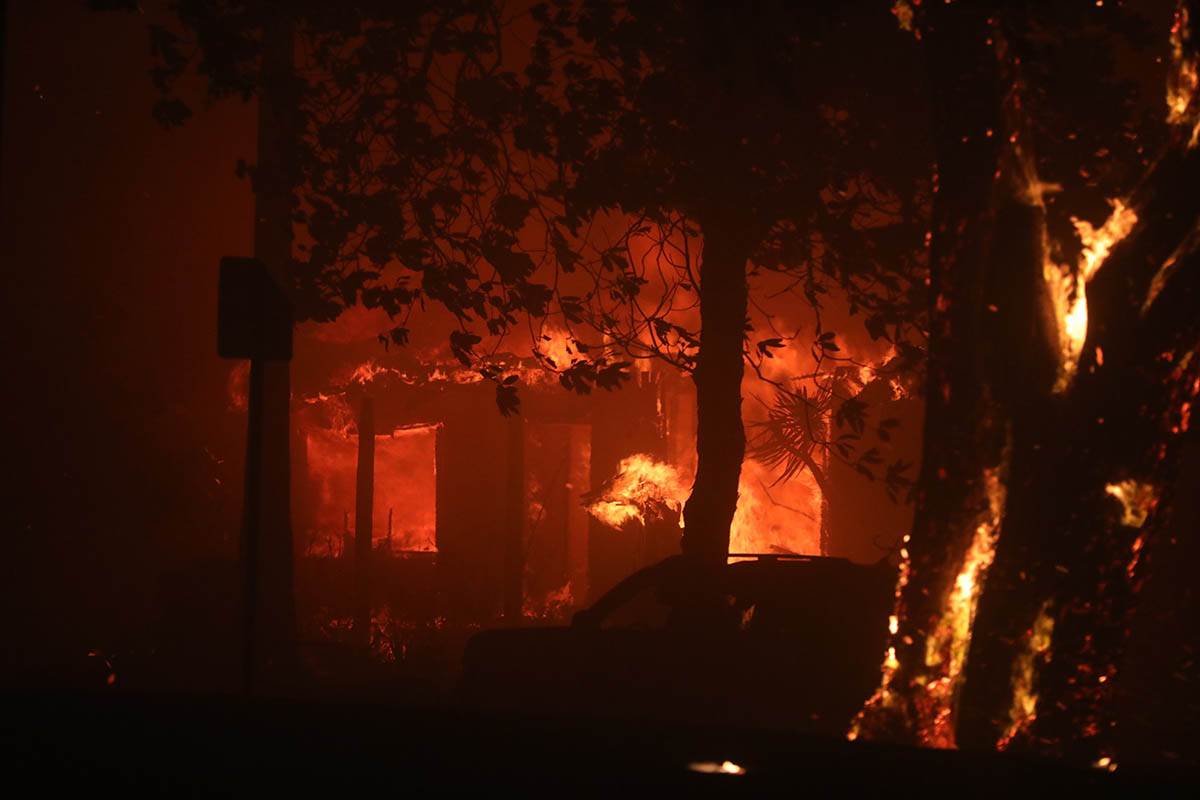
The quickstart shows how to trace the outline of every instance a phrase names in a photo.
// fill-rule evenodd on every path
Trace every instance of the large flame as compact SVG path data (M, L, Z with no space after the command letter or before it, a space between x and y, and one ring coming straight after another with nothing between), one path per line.
M730 533L730 552L740 553L790 552L820 554L821 495L809 475L798 476L783 486L770 487L774 477L770 470L752 458L743 463L738 503ZM664 510L680 512L690 492L692 477L672 465L643 454L635 454L621 460L617 473L608 483L606 491L588 506L589 514L609 526L618 529L634 521L644 523L662 517ZM776 493L786 493L786 505Z
M617 473L610 482L607 491L588 506L589 514L609 526L618 529L633 521L643 523L660 516L664 508L681 511L688 492L688 484L678 470L669 464L658 461L645 454L634 454L621 460Z

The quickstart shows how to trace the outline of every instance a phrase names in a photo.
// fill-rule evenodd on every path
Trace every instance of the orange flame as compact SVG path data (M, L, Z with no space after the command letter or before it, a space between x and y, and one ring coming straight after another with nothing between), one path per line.
M546 327L535 341L533 347L534 355L556 370L563 370L579 359L578 351L573 345L573 339L567 331L551 327Z
M1086 286L1107 259L1113 248L1131 232L1138 221L1138 214L1120 198L1108 200L1113 210L1099 229L1087 221L1072 217L1072 221L1083 246L1078 263L1073 271L1054 263L1047 258L1043 266L1044 277L1051 291L1051 296L1059 322L1060 367L1056 390L1060 392L1066 390L1074 376L1088 331L1088 312Z
M1017 736L1028 730L1035 720L1039 696L1034 685L1038 664L1045 660L1051 646L1054 624L1054 619L1050 612L1050 604L1048 600L1041 607L1030 629L1026 632L1024 649L1018 655L1014 664L1012 682L1012 702L1009 712L1009 722L997 745L998 750L1005 750Z
M1089 282L1110 253L1112 248L1129 234L1138 220L1138 215L1119 198L1108 200L1113 210L1100 228L1096 228L1087 221L1072 217L1071 220L1083 245L1079 268L1082 281Z
M730 552L742 553L794 552L816 554L820 551L821 495L810 475L805 474L790 481L786 489L779 487L777 491L787 491L787 506L775 500L769 488L774 477L770 470L753 459L747 459L743 465L737 509L730 530ZM690 492L692 479L670 464L658 461L646 454L634 454L622 460L606 492L588 506L589 514L609 526L618 529L633 521L643 523L661 517L663 508L680 512Z
M997 470L987 470L984 475L988 507L979 521L958 572L942 602L942 612L925 643L924 669L913 678L911 688L917 691L909 721L914 727L920 742L927 747L956 748L954 730L956 701L961 686L975 613L986 575L994 557L1005 493ZM899 712L908 716L896 691L895 678L899 665L895 645L890 644L884 661L881 685L854 721L848 735L851 740L858 738L872 712L882 709ZM901 552L902 559L897 590L897 611L889 620L889 629L894 637L899 633L899 611L903 590L909 579L908 552L906 546Z
M673 466L656 460L645 454L634 454L621 460L617 472L605 494L588 506L588 512L597 519L609 526L618 529L635 520L643 524L658 514L657 509L663 506L680 512L688 493L688 483Z
M550 592L538 601L526 596L523 606L523 616L532 619L559 620L565 618L574 605L573 588L569 581L557 589Z
M918 683L924 683L928 694L928 702L922 713L921 735L926 746L955 748L954 725L954 708L971 639L972 626L979 597L989 568L994 558L1005 491L998 475L993 469L985 473L989 508L984 518L978 525L959 572L944 602L944 612L926 642L925 665L931 672L918 678Z

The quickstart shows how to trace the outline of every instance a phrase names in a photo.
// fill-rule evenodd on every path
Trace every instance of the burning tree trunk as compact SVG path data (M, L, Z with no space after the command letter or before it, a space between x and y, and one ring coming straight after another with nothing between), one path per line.
M1165 493L1172 483L1196 368L1190 361L1198 339L1194 312L1197 257L1190 240L1200 213L1200 200L1193 188L1200 177L1200 155L1194 146L1194 108L1172 132L1172 141L1126 202L1117 202L1108 223L1098 231L1085 231L1085 254L1076 272L1078 287L1071 313L1075 318L1068 372L1052 397L1039 397L1026 414L1014 416L1021 470L1014 470L1003 533L972 645L961 738L974 745L1050 749L1080 762L1111 766L1114 724L1112 696L1140 578L1137 566L1153 532L1161 528L1170 510ZM1186 11L1183 6L1175 35L1182 46Z
M730 528L736 509L741 468L745 449L745 436L741 412L741 385L744 366L743 345L748 299L746 265L750 252L750 238L724 221L703 223L704 247L701 266L700 313L703 321L694 378L697 401L697 468L695 482L684 509L685 531L682 542L683 553L711 564L724 564L728 553Z
M931 315L925 443L913 531L902 555L907 558L891 628L895 640L887 658L883 685L856 723L855 731L936 746L952 746L955 708L975 604L997 533L1009 456L1007 428L992 376L988 306L995 306L992 249L1001 223L1017 228L1035 223L1035 216L1021 203L1010 177L994 180L1001 167L1004 131L997 61L985 41L986 15L983 9L954 7L929 26L925 36L935 114L935 144L938 163L930 245ZM1029 244L1028 234L1011 241Z
M1108 702L1136 588L1138 558L1167 509L1160 494L1172 477L1176 434L1185 427L1188 403L1197 388L1192 354L1200 340L1194 309L1200 263L1191 237L1200 214L1194 96L1182 105L1172 144L1126 204L1119 203L1103 229L1086 232L1083 259L1071 270L1048 259L1039 184L1028 149L1018 77L994 10L958 4L928 9L924 32L937 110L938 183L931 246L933 312L925 452L921 493L882 687L856 723L856 731L945 746L963 743L1001 747L1026 734L1080 760L1110 766ZM1187 24L1177 24L1176 38L1186 45Z

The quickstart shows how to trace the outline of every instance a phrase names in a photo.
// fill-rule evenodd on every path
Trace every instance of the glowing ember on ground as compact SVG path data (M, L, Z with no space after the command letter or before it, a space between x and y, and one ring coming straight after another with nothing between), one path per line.
M688 765L690 771L706 774L744 775L746 772L745 768L729 760L719 762L711 761L693 762Z

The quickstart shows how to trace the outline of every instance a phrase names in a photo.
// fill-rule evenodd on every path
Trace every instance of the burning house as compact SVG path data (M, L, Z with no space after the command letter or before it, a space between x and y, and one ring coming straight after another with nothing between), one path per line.
M322 379L305 379L305 391L293 397L294 526L301 617L339 620L345 629L366 602L376 613L419 621L482 624L499 620L562 621L635 570L678 551L681 509L689 491L695 462L695 401L693 383L670 367L644 361L622 389L582 394L566 391L536 357L497 356L505 374L520 379L520 410L505 417L497 410L495 384L452 361L414 358L410 353L376 351L362 362L354 348L311 339L309 360L322 365ZM744 467L742 499L732 533L731 553L826 554L831 542L821 490L809 475L782 482L771 468L750 458ZM566 346L549 340L542 347Z

